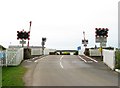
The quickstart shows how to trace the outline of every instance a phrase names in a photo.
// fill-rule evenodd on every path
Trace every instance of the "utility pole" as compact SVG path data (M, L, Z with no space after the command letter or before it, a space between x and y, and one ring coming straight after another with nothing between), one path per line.
M42 55L44 55L44 44L45 46L46 38L44 36L42 39L42 44L41 42L42 46Z

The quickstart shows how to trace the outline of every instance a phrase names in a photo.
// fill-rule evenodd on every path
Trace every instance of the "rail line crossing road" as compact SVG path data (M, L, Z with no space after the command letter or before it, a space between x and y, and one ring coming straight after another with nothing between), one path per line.
M29 86L118 86L118 73L115 72L110 70L108 67L101 62L95 62L94 60L90 60L90 58L89 61L93 62L93 63L85 63L84 60L86 60L86 62L88 62L88 59L88 58L85 58L85 56L66 55L50 55L36 61L33 62L36 63L37 63L34 69L34 70L31 75L32 75L31 83L29 84L28 85L26 81L26 85ZM81 59L82 58L84 59Z
M81 56L77 56L86 63L88 63L93 62L98 63L98 61L90 57L83 55L79 55Z

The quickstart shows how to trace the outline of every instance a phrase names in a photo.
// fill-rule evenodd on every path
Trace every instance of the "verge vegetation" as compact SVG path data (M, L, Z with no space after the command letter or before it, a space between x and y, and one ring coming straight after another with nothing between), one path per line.
M25 73L27 70L26 68L20 65L19 66L11 67L2 67L2 86L5 88L7 86L24 86L23 77Z
M115 67L116 69L120 69L120 50L117 50L115 54L116 63Z

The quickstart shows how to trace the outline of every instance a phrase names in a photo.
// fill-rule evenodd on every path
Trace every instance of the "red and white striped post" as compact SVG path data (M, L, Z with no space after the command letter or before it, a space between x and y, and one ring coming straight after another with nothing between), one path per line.
M28 22L30 23L29 30L29 37L30 35L31 27L32 21ZM27 47L29 47L29 42L30 38L28 39L28 43Z

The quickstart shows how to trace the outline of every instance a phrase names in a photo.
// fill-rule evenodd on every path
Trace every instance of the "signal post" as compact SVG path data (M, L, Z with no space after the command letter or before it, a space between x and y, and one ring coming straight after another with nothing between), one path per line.
M96 33L95 37L96 39L96 43L100 43L100 49L99 49L101 53L101 59L103 57L102 52L102 48L105 47L106 47L107 40L108 34L108 28L95 28L95 33Z
M23 30L24 31L17 31L17 40L19 40L19 39L23 41L20 41L20 45L21 43L23 48L25 43L26 45L26 41L24 40L28 39L29 41L30 37L29 39L30 33L29 31L27 32Z
M42 49L42 55L44 55L44 47L46 40L46 38L44 37L42 37L42 43L41 41Z

